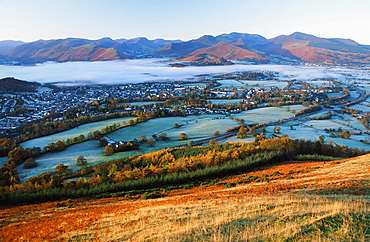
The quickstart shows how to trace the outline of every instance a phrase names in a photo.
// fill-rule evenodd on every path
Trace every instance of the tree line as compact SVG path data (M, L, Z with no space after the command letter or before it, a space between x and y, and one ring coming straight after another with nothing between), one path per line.
M9 196L19 196L21 190L26 194L33 193L47 195L49 190L52 195L55 188L71 197L78 196L84 196L80 193L85 193L89 196L107 192L117 192L117 187L128 186L124 189L136 189L136 184L142 184L141 189L154 186L161 186L172 182L178 183L177 177L182 177L181 182L186 181L186 177L191 177L196 174L196 179L207 179L242 171L247 163L260 159L271 162L293 159L296 155L305 154L312 154L341 157L351 157L365 154L365 151L336 145L325 144L319 141L315 142L300 140L294 140L287 137L270 139L261 139L252 143L235 143L215 144L206 146L166 149L146 154L106 162L93 166L87 166L76 172L72 172L65 166L61 167L55 172L44 173L31 178L23 184L15 182L11 185L2 184L2 195ZM159 183L148 184L148 179ZM168 177L172 177L166 183L164 182ZM76 180L68 180L71 178L79 178Z

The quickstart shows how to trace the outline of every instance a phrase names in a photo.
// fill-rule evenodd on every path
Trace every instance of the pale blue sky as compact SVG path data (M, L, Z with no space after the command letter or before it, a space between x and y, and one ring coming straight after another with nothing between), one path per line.
M160 38L189 40L207 34L216 35L224 33L237 32L259 34L267 38L272 38L282 34L290 34L297 31L330 38L350 38L362 44L370 44L370 0L180 0L46 0L0 0L0 40L13 39L11 40L33 41L40 39L52 39L74 37L97 39L104 37L119 38L130 38L142 36L151 39Z

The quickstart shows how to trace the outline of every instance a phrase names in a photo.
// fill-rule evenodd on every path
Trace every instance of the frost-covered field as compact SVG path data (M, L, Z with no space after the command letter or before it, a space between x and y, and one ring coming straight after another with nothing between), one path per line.
M67 147L64 151L56 153L48 153L36 159L39 166L32 169L23 169L22 165L17 168L21 180L24 181L43 172L48 172L55 171L55 166L59 164L64 164L73 170L77 170L81 168L75 164L78 156L84 155L90 165L99 163L115 159L124 158L134 155L146 153L187 143L188 141L179 141L180 133L186 133L191 141L195 141L205 137L212 136L215 131L224 132L230 127L236 126L239 124L230 118L218 115L200 115L198 116L176 117L159 118L151 120L121 129L111 133L107 136L116 141L130 141L134 139L141 140L140 136L144 135L149 139L155 134L165 133L170 139L170 141L157 141L154 147L151 147L146 144L141 145L140 150L116 153L112 156L104 156L104 147L99 147L98 141L94 140L84 142ZM43 137L40 142L31 143L32 145L43 144L50 141L54 143L56 138L65 137L65 134L58 136L54 135ZM107 120L95 123L94 128L107 125ZM175 123L182 126L179 128L174 128ZM113 123L124 120L120 119L115 119Z
M114 124L114 123L121 124L124 122L128 122L131 119L135 119L132 117L126 117L124 118L114 119L86 124L80 126L70 130L51 135L39 138L34 139L21 143L21 147L26 148L40 147L42 148L48 144L60 140L64 140L71 139L78 136L82 134L86 137L87 137L88 133L91 132L98 130L100 131L106 126Z
M112 156L104 156L104 148L98 146L98 141L93 140L70 146L62 152L46 154L36 159L40 166L26 171L21 165L17 168L22 181L24 181L43 172L54 171L57 164L64 164L74 170L81 169L76 164L77 157L82 155L85 156L89 164L96 164L114 159L125 158L134 155L141 154L186 143L190 141L180 141L179 139L181 132L187 134L191 142L207 137L213 136L215 131L224 132L229 128L237 126L239 124L229 117L218 115L200 115L198 116L176 117L159 118L151 120L121 129L111 133L107 136L116 141L129 141L135 139L140 140L142 135L151 138L153 134L165 133L170 139L170 141L157 141L154 147L151 147L146 144L142 144L139 150L117 153ZM352 148L361 148L366 150L370 150L370 145L360 142L360 140L369 140L369 136L365 134L357 135L352 135L351 139L347 140L340 138L329 138L330 132L325 132L325 128L340 129L356 132L367 131L360 121L349 115L343 115L339 116L334 116L329 120L310 120L306 118L285 123L280 124L281 128L281 134L286 134L295 139L302 139L316 141L320 135L325 135L325 143L331 140L335 143L341 145L346 145ZM262 123L291 117L294 115L293 110L298 111L306 107L302 105L292 105L281 107L269 107L245 111L234 116L238 118L242 118L248 123ZM58 135L52 135L42 138L37 142L31 143L29 140L28 147L31 147L56 141L63 137L70 137L63 132ZM250 142L254 141L254 137L250 136L246 139L239 139L235 137L230 137L219 142ZM93 128L104 127L110 123L107 121L94 123ZM272 136L274 126L268 126L266 136ZM111 123L127 121L132 118L126 118L124 119L110 120ZM89 126L84 125L79 127L79 129L89 133ZM79 132L73 131L70 136L76 136ZM322 111L315 115L324 115L327 111ZM175 123L182 126L178 128L174 128Z
M333 98L334 97L338 97L343 95L343 93L327 93L327 96Z
M272 80L266 81L260 80L262 81L252 80L242 80L238 81L229 79L224 79L226 80L217 80L221 85L221 86L217 88L242 88L261 87L275 87L282 88L286 87L288 83L283 81L278 81Z
M0 166L4 165L8 158L9 157L0 157Z
M246 86L246 85L239 81L234 80L230 79L227 79L223 80L218 80L216 81L222 85L217 87L218 88L224 88L228 89L235 88L245 88Z
M276 81L272 80L264 81L246 80L241 80L241 82L245 84L246 87L276 87L281 89L286 87L288 84L287 82L281 81Z
M289 105L291 106L275 107L268 107L257 109L248 110L234 116L240 119L244 119L246 124L251 123L265 123L278 120L281 119L289 118L294 116L293 110L297 111L297 112L306 107L302 105Z
M370 112L370 107L368 106L363 105L359 104L355 104L355 105L350 106L350 108L359 110L365 112ZM363 103L369 105L369 103L365 103L365 102Z
M245 99L207 99L207 101L212 103L215 104L236 104L241 102Z
M149 138L151 138L153 134L159 135L161 133L166 133L168 137L172 140L176 140L180 138L180 133L185 133L191 138L197 138L208 137L213 135L215 131L224 132L230 127L239 125L233 120L220 115L200 115L198 116L176 117L171 117L161 118L150 120L146 122L115 131L108 135L111 138L115 140L120 140L129 141L135 139L140 139L141 134ZM182 126L179 128L174 128L174 123L176 123ZM223 118L221 119L215 119L217 118Z

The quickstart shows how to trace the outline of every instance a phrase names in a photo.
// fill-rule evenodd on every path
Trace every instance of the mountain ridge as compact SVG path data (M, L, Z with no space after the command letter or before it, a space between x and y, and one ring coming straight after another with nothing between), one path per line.
M160 58L176 58L180 59L201 54L207 54L223 58L229 61L241 61L261 63L295 64L300 63L331 64L341 65L362 64L370 64L370 46L360 44L352 39L334 38L324 38L309 34L299 32L295 32L289 35L282 35L269 39L257 34L238 33L234 32L215 36L206 35L188 41L159 39L150 40L145 37L138 37L130 39L121 38L114 40L109 37L105 37L97 40L91 40L80 38L72 38L48 40L40 40L28 43L16 41L0 41L0 64L29 64L50 61L62 62L71 61L95 61L153 57Z

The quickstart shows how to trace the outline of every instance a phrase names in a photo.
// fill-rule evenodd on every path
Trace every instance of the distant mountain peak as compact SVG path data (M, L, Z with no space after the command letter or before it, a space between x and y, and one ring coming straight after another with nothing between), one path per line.
M229 60L233 60L252 59L262 59L263 57L255 52L250 51L231 44L224 41L222 41L212 46L197 50L191 53L190 55L208 54L212 55Z
M281 35L271 39L267 39L261 35L233 32L228 34L224 33L217 36L205 35L189 41L157 39L151 41L145 37L138 37L130 39L118 39L114 40L109 37L104 37L97 40L91 40L79 38L40 40L28 43L12 41L0 41L0 63L17 63L24 64L51 61L88 61L133 58L154 57L173 57L178 58L193 55L203 54L204 60L211 61L216 57L231 60L258 60L265 64L269 59L272 63L296 63L300 61L307 62L335 64L370 64L370 46L362 45L350 39L334 38L323 38L300 32L295 32L289 35Z

